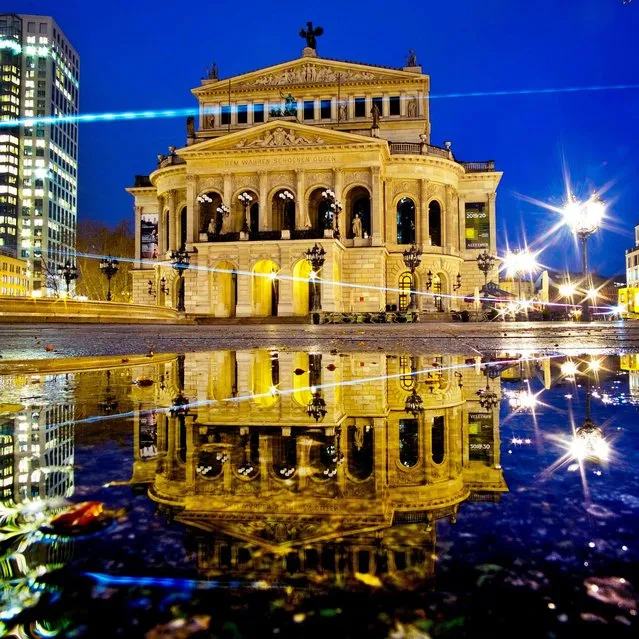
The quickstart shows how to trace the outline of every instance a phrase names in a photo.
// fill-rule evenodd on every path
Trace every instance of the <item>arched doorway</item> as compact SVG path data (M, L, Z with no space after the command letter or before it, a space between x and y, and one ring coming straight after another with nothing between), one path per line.
M440 464L443 462L445 455L445 423L443 415L434 417L431 433L431 456L433 463Z
M429 220L429 229L431 245L436 246L442 246L442 235L441 212L441 206L435 199L429 203L428 222Z
M293 285L293 315L298 316L304 316L308 314L312 307L313 299L312 299L314 287L310 281L311 266L306 259L302 259L295 264L293 271L294 278Z
M271 202L272 218L273 230L287 230L291 231L295 230L295 214L296 210L295 195L291 190L283 188L276 191L273 196Z
M433 295L434 304L437 311L443 311L444 309L442 294L443 290L443 283L441 275L438 273L432 276L432 281L430 291Z
M279 382L279 359L276 352L272 353L265 350L261 350L254 353L252 365L252 388L253 400L257 406L264 408L273 407L279 400L277 392Z
M410 291L413 290L413 278L409 272L406 272L400 275L398 287L399 291L398 310L402 312L407 310L410 303Z
M178 245L180 250L185 250L186 246L187 238L187 209L185 205L180 211L179 218L179 240Z
M401 465L406 468L411 468L417 465L419 458L419 423L417 419L399 419L399 460Z
M321 195L327 189L324 187L317 187L309 194L308 205L308 214L311 222L312 228L319 236L323 235L325 229L333 229L333 223L328 201Z
M231 262L225 261L216 263L211 274L211 309L215 317L234 317L236 312L237 296L237 274L234 266Z
M403 197L397 202L397 215L396 219L397 231L397 244L413 244L415 241L415 203L411 198Z
M354 238L353 221L357 216L360 219L362 232L361 237L369 237L371 233L371 216L370 218L371 205L370 192L364 187L358 186L349 190L346 199L346 214L344 222L345 234L347 238Z
M252 288L252 315L261 317L272 316L276 316L278 311L279 283L277 279L278 266L272 260L261 260L255 264L253 269Z
M210 191L197 196L198 208L199 208L198 219L198 225L199 233L203 234L206 233L209 241L221 233L222 223L223 221L221 215L216 211L222 203L222 198L220 194L214 191Z

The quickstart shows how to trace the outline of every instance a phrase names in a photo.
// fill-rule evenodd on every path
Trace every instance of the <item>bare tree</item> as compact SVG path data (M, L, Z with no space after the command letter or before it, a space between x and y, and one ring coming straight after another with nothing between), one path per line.
M131 265L127 258L132 259L135 254L135 239L131 224L126 220L120 221L115 228L110 228L99 222L92 220L83 220L78 223L76 248L78 255L77 259L78 279L76 289L77 295L83 295L93 300L106 300L107 292L107 279L101 271L99 266L101 258L110 256L119 260L119 268L117 273L111 280L111 291L113 301L124 302L130 302L132 295L129 279L129 272Z

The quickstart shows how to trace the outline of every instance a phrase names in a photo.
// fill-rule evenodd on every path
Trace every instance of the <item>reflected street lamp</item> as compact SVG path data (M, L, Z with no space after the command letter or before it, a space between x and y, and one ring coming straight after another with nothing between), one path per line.
M58 276L62 278L66 282L67 295L69 295L71 281L77 279L78 275L77 271L77 267L70 262L70 260L66 260L64 266L58 266L57 268Z
M322 192L322 197L329 203L329 207L331 211L334 222L334 230L333 237L339 240L341 236L339 229L339 215L343 208L342 204L336 199L335 191L328 189Z
M403 260L406 267L410 270L411 276L411 282L410 303L408 309L413 312L417 310L416 295L416 290L415 272L421 263L422 251L414 243L411 247L403 252Z
M322 421L327 413L326 403L324 399L322 398L320 390L316 390L313 394L307 405L306 410L308 416L313 418L317 422Z
M319 281L317 277L318 273L324 264L325 260L326 251L316 243L312 248L306 251L305 257L311 268L310 280L313 282L313 297L312 312L315 313L321 311L321 302L319 285Z
M418 415L424 412L423 400L419 394L413 389L410 395L408 395L405 401L405 406L404 410L408 413L413 415L413 417L418 417Z
M565 222L572 232L579 240L582 246L582 273L587 285L589 277L588 268L587 243L588 239L599 229L605 213L605 204L595 192L586 202L579 202L572 193L562 212ZM581 321L587 322L591 321L590 310L590 300L587 295L582 303Z
M106 298L107 302L112 300L111 289L111 278L117 274L119 267L119 261L116 259L109 256L107 258L103 258L100 260L99 267L102 273L107 277L108 285L108 289Z
M184 248L177 251L172 251L170 257L171 265L177 273L179 277L178 296L176 311L185 312L184 293L185 295L184 286L184 281L183 279L184 271L190 267L190 257Z

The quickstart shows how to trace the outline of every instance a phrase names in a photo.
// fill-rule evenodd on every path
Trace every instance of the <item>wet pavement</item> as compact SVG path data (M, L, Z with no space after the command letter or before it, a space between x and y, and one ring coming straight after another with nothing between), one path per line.
M490 330L483 326L427 326L433 334L446 331L446 337L415 338L413 326L359 336L359 327L321 327L323 338L316 337L316 327L252 327L250 340L228 335L230 327L175 328L105 327L100 333L80 326L2 329L3 372L0 376L0 627L5 636L56 637L381 637L562 637L636 636L639 575L639 355L617 348L622 330L632 344L633 327L606 325L562 325L549 330L529 325L501 325ZM537 348L485 348L505 340L520 340ZM224 338L235 346L210 348Z
M258 325L243 327L234 325L214 326L85 325L71 324L43 325L0 325L0 365L9 361L83 356L145 354L150 351L158 353L189 352L223 348L267 348L284 346L301 350L348 348L355 351L368 350L397 350L418 353L424 349L449 353L510 349L526 349L548 352L582 349L599 349L603 352L611 352L620 348L631 350L639 349L639 322L607 322L584 324L563 322L529 323L444 323L426 322L407 325Z

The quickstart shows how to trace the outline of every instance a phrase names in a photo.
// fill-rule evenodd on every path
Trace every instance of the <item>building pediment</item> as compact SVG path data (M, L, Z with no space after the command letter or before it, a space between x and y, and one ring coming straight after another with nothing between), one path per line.
M205 80L203 86L191 90L199 98L222 94L226 95L228 91L265 89L314 85L326 85L372 83L376 84L427 81L429 77L424 74L351 62L337 61L320 58L303 57L298 59L236 76L223 80Z
M262 124L240 131L213 139L203 141L178 150L177 154L185 159L200 157L216 152L235 152L242 151L283 149L292 150L308 150L315 147L338 146L351 146L355 145L361 148L382 149L387 148L386 140L301 124L295 121L274 119Z

